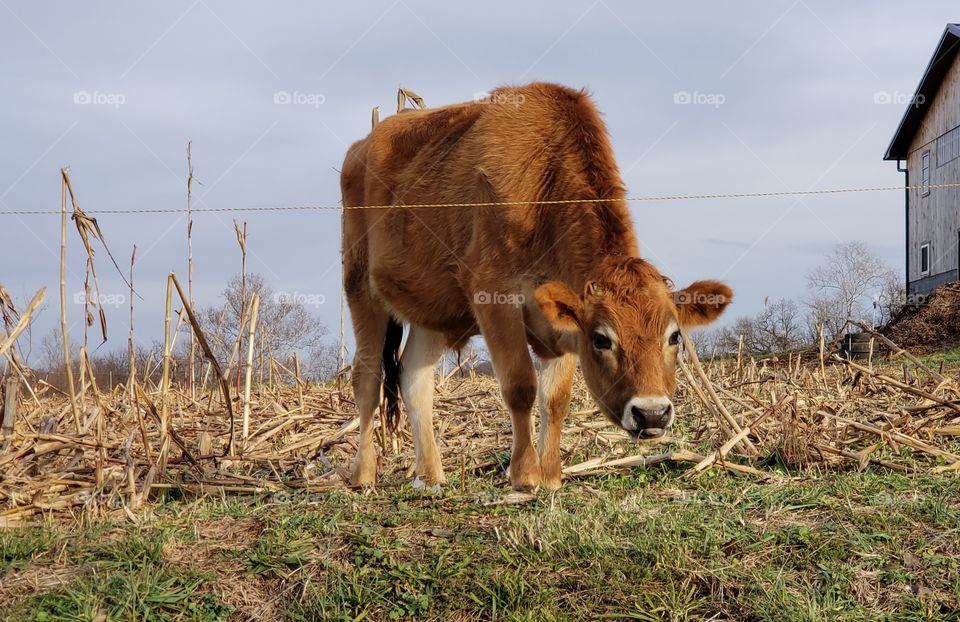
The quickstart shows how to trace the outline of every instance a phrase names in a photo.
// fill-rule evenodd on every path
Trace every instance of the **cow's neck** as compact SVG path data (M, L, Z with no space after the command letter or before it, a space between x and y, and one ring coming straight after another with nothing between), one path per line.
M638 245L629 214L624 203L610 202L592 206L592 218L577 219L577 225L563 235L571 241L574 252L557 254L565 258L566 265L562 266L564 280L579 292L588 281L606 256L624 256L639 257Z

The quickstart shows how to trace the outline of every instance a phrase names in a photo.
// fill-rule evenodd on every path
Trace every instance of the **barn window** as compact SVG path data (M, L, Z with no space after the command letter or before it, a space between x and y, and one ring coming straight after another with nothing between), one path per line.
M937 140L937 166L938 168L955 159L960 157L960 125L942 135Z
M930 244L928 243L921 246L920 251L920 272L923 276L929 274L930 270Z
M924 151L921 156L921 194L925 195L929 194L930 188L930 151Z

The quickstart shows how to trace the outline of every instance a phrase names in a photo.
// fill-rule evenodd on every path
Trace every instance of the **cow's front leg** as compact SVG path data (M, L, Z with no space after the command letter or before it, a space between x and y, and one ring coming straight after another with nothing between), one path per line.
M570 406L572 385L577 359L575 354L568 354L544 361L539 380L539 406L541 418L539 440L540 461L544 487L549 490L558 490L562 484L561 471L560 440L563 423Z
M512 487L519 491L530 491L539 487L542 479L539 457L533 443L533 431L532 408L536 395L536 373L528 348L521 307L513 304L499 304L487 301L495 296L476 296L474 306L474 312L483 336L489 349L494 370L499 383L504 401L512 416L513 441L510 468L510 479Z

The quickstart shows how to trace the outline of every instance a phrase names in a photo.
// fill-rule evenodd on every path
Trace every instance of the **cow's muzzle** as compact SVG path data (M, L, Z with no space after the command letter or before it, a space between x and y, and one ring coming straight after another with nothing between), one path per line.
M674 422L674 406L668 397L643 397L635 396L628 401L624 408L621 423L622 427L636 438L656 438L663 435L665 430Z

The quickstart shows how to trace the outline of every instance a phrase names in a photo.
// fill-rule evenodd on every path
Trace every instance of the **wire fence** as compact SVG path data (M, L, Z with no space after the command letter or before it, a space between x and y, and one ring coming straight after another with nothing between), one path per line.
M960 187L960 183L908 185L866 187L836 188L796 191L739 192L729 193L654 195L617 198L568 199L450 203L388 204L348 206L330 204L326 205L265 206L243 207L196 207L191 209L191 213L237 212L346 211L344 210L463 208L496 207L514 207L528 205L565 205L594 203L687 201L774 197L796 197L845 194L954 188ZM87 215L135 214L173 214L188 213L187 208L150 208L146 209L98 209L85 211ZM0 210L0 216L61 215L60 210Z

